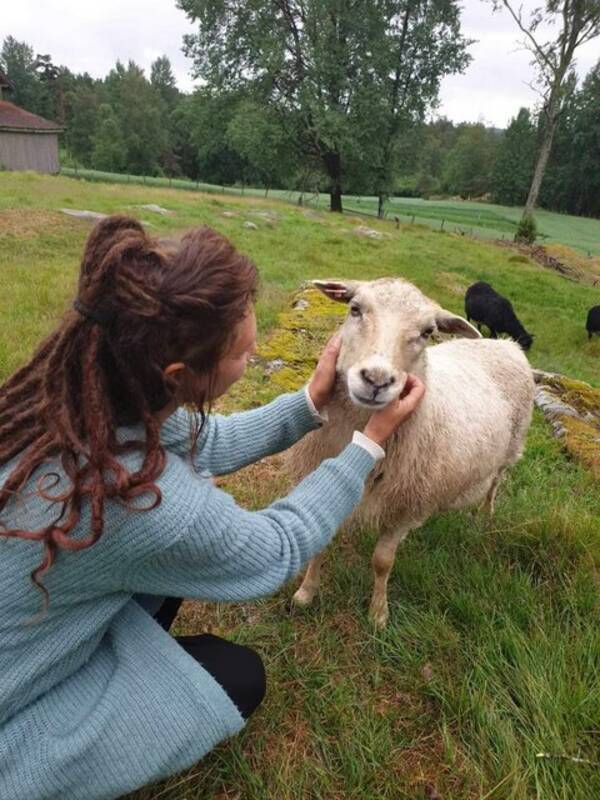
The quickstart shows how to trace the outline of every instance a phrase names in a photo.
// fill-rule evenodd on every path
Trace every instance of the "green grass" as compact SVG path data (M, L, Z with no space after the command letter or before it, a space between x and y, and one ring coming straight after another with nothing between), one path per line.
M268 664L269 697L242 734L221 746L184 775L132 794L128 800L347 800L414 800L439 795L446 800L586 800L600 796L600 768L562 756L600 762L600 642L598 588L600 557L600 493L589 472L569 460L537 413L524 457L502 487L494 521L458 511L431 519L401 547L390 583L390 622L384 633L371 630L366 613L371 588L370 557L377 534L370 530L338 538L326 563L321 600L308 610L291 609L292 585L264 601L232 605L187 603L178 621L179 631L198 632L208 629L259 649ZM488 280L512 299L523 322L538 335L530 354L532 364L599 384L600 341L587 342L584 328L585 310L598 300L593 288L573 283L528 261L511 261L511 253L486 243L416 225L395 227L374 222L388 237L380 242L358 237L354 221L326 214L314 217L275 200L196 194L159 188L79 182L63 178L0 174L0 294L1 298L0 378L21 364L73 298L78 262L90 225L59 214L62 206L139 214L133 206L154 202L176 211L172 218L141 214L162 234L202 223L214 225L257 261L263 282L259 314L262 340L266 339L293 292L305 278L403 275L445 306L460 313L464 288L478 278ZM223 485L248 507L260 507L287 490L277 457L229 477ZM233 394L229 405L243 408L268 399L274 389L255 366ZM255 221L258 230L244 229L243 220ZM275 221L259 215L267 209L277 215Z
M416 222L439 229L486 238L504 238L512 241L523 211L522 207L510 207L473 201L451 200L440 200L430 201L418 198L393 198L387 203L386 212L389 219L398 216L402 222ZM538 209L536 215L541 242L564 244L588 256L600 256L600 219L580 217ZM89 170L75 170L71 168L63 168L61 173L91 181L110 182L118 184L143 184L149 186L174 188L211 193L224 193L234 196L264 197L266 191L249 187L223 187L188 180L126 175ZM344 195L343 202L345 211L372 216L377 214L378 201L377 197ZM327 211L329 207L329 195L316 193L304 195L304 203L312 208ZM283 190L269 190L269 197L297 204L299 192Z

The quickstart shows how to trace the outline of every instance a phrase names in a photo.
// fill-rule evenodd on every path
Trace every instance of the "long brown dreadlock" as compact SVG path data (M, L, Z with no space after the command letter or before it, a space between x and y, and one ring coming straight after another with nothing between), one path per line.
M92 546L103 534L105 501L116 500L126 503L145 492L155 496L151 509L162 501L156 481L164 469L166 456L159 437L160 425L155 414L173 399L175 387L162 372L172 361L183 361L193 374L210 377L256 293L258 272L250 260L236 251L229 241L207 226L194 229L176 243L162 244L148 236L139 222L124 216L111 216L98 223L87 240L81 266L76 306L66 312L59 327L42 342L30 361L0 386L0 467L13 459L17 460L0 490L0 511L19 494L41 466L58 460L71 486L61 494L51 495L48 480L56 472L39 475L35 489L43 499L59 504L60 512L52 524L38 530L9 529L0 522L0 534L43 543L43 560L31 573L32 582L43 592L45 607L50 599L41 578L53 564L58 549L79 550ZM145 430L144 440L118 444L116 428L142 422ZM130 474L117 457L133 447L143 452L142 465ZM88 536L74 536L83 505L88 502L91 510L91 526ZM188 398L203 415L207 395L205 388Z

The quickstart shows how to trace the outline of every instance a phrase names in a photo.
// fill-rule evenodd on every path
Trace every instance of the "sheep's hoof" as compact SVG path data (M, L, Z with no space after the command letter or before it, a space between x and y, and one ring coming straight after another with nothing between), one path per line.
M385 601L382 603L377 603L371 606L369 612L369 617L373 625L378 629L382 629L386 627L389 615L387 603Z
M308 607L312 602L314 598L314 594L312 594L307 590L301 587L294 593L293 598L292 598L295 605L302 607Z

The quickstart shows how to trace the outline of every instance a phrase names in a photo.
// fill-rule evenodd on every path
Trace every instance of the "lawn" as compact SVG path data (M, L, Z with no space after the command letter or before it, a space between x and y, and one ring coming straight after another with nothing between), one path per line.
M186 603L177 623L178 632L212 631L258 648L268 666L269 697L242 735L222 745L187 773L130 795L128 800L411 800L434 797L446 800L586 800L600 796L600 639L599 627L600 492L590 473L567 458L540 415L536 414L525 455L503 486L493 522L471 512L455 512L432 519L401 547L390 583L390 623L383 633L371 629L366 614L371 585L370 558L376 535L371 529L337 540L327 562L320 601L308 610L291 609L293 584L267 599L236 605ZM537 336L529 357L533 365L600 385L600 339L588 343L584 328L585 310L600 299L599 288L579 285L493 244L423 226L373 223L386 237L377 241L358 235L361 220L298 209L270 198L240 198L132 185L93 184L69 179L0 173L0 379L19 366L72 300L80 254L90 224L60 214L61 207L136 214L165 234L203 223L215 226L255 259L263 278L259 314L262 353L268 353L279 318L303 280L320 277L372 278L392 274L405 276L447 308L461 313L465 288L476 279L487 280L512 300L523 323ZM277 456L227 478L224 484L247 507L261 507L288 489ZM250 407L275 395L277 387L257 363L232 394L226 409ZM175 212L165 218L138 208L154 202Z

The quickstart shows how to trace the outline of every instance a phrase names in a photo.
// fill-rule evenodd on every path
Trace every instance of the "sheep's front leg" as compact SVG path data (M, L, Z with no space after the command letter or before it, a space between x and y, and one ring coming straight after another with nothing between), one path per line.
M309 561L308 567L305 575L300 587L293 596L293 600L296 605L303 607L310 605L319 589L320 583L320 571L325 555L325 551L323 551Z
M382 628L386 625L388 618L387 586L390 573L394 563L397 549L399 545L407 536L412 528L418 527L418 523L408 523L398 527L394 531L383 533L380 537L376 545L372 560L374 575L374 586L369 613L370 618L376 627Z

